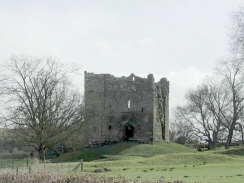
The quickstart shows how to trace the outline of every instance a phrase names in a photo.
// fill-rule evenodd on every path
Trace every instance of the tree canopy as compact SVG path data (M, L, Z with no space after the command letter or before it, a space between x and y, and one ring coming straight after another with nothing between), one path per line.
M7 105L5 119L6 124L15 130L15 134L21 142L34 148L39 153L39 157L43 159L44 155L46 149L51 147L58 143L67 139L76 131L80 129L83 123L82 114L82 98L80 94L77 90L74 90L70 78L73 73L79 70L78 66L61 63L58 59L51 57L37 58L39 57L17 56L13 56L3 65L4 71L1 92L2 90L5 97L5 101Z

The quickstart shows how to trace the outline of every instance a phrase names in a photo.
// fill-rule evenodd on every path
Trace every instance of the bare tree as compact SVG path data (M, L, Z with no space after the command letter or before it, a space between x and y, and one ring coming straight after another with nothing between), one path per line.
M244 53L244 8L242 7L241 7L237 10L232 12L231 17L231 21L232 25L230 35L230 41L231 49L232 53L242 56Z
M15 139L13 137L13 133L11 133L11 129L9 130L6 128L0 128L0 152L2 153L6 152L8 153L12 153L17 146Z
M191 125L189 123L185 123L185 121L177 120L177 119L171 122L170 123L170 141L175 142L180 144L184 144L188 142L190 142L196 139L196 137L193 130Z
M69 75L75 72L80 68L61 63L56 59L51 57L41 58L22 56L12 56L4 66L5 72L5 76L3 84L3 90L6 97L8 106L6 118L7 124L12 126L16 131L16 135L20 141L34 148L39 154L40 159L45 159L45 150L66 139L77 130L81 128L83 122L82 119L82 99L79 93L75 90L71 90L72 86Z
M227 113L229 105L229 101L227 97L228 94L226 88L222 85L223 84L213 77L214 78L209 78L204 82L206 82L205 86L208 87L208 92L209 94L206 103L208 110L210 110L214 119L211 126L212 131L213 145L215 146L217 141L225 141L227 135L225 130L229 128L225 125L223 113Z
M174 115L177 120L189 125L192 132L193 133L201 139L199 140L206 140L209 144L211 149L215 149L217 142L219 133L221 130L221 124L214 112L215 108L211 100L213 94L209 89L210 87L206 84L202 83L204 84L199 85L196 89L191 89L186 92L186 104L183 106L178 106L175 110ZM210 107L214 108L212 109L212 111Z
M230 146L233 135L235 129L237 124L241 123L241 119L243 115L244 103L244 60L243 58L239 58L233 57L233 58L226 60L220 61L217 65L216 69L216 73L219 78L223 88L224 88L226 93L225 102L225 106L224 108L220 110L222 116L223 124L227 127L228 131L228 136L226 142L225 148L228 149Z
M196 89L194 90L188 90L186 94L186 105L177 107L176 110L175 117L179 119L188 123L192 126L196 134L198 134L200 138L206 138L212 148L215 148L216 144L218 140L224 141L226 142L225 147L227 150L230 146L233 138L238 131L240 132L243 140L243 135L242 128L243 124L244 96L244 59L239 57L234 56L230 59L223 60L218 62L215 71L215 79L212 78L207 80Z

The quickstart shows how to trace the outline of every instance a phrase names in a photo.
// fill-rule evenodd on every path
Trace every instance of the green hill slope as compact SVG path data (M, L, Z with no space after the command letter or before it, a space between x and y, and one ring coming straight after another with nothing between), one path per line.
M196 152L196 150L174 143L170 143L163 141L161 141L153 145L151 144L140 144L133 142L122 142L117 144L109 145L93 149L82 150L76 151L69 153L64 154L59 157L52 160L54 162L75 161L82 159L85 161L90 161L101 158L115 159L119 158L113 157L110 156L116 155L120 155L119 157L121 158L125 156L133 156L150 157L155 155L177 153L192 153Z
M119 155L126 155L139 156L148 157L160 154L164 154L179 153L192 153L197 151L195 150L182 145L170 142L161 141L154 144L155 145L149 144L139 144L135 146L133 146L125 150L120 152Z

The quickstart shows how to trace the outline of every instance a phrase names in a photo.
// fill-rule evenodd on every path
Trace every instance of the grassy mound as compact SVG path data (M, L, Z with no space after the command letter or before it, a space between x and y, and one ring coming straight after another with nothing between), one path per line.
M181 153L189 153L198 152L195 150L182 145L170 142L162 141L155 143L154 145L150 144L140 144L127 149L119 153L119 155L123 155L136 156L148 157L161 154Z
M221 163L225 162L234 161L234 159L228 156L222 155L213 154L205 153L175 153L173 154L161 155L157 155L155 156L140 162L141 164L146 165L167 165L186 164L199 164L204 163L202 164L211 163Z
M220 150L213 153L217 154L221 154L232 155L244 156L244 147L235 147L235 148Z
M117 144L109 145L93 149L82 150L76 151L69 153L64 154L59 157L52 160L52 162L78 161L78 160L82 159L85 161L92 161L98 159L109 158L107 159L112 160L124 158L124 156L133 156L150 157L156 155L162 154L181 153L192 153L197 151L195 150L178 144L165 142L166 141L161 141L153 145L151 144L141 144L133 142L122 142ZM122 156L107 158L113 155L122 155Z
M132 147L138 145L138 143L132 142L121 142L121 143L110 145L106 145L102 147L91 149L83 149L68 153L64 154L58 157L53 159L52 162L61 162L74 161L78 161L82 159L85 161L92 161L96 159L102 158L106 158L111 155L115 155L120 153L120 152L124 150Z
M90 164L94 167L116 167L129 165L132 166L149 166L162 165L166 166L171 165L203 165L207 163L222 163L231 162L235 161L235 159L229 156L224 155L220 155L208 153L175 153L171 154L166 154L156 155L151 157L131 156L119 155L112 158L109 158L105 160L94 161L94 164Z

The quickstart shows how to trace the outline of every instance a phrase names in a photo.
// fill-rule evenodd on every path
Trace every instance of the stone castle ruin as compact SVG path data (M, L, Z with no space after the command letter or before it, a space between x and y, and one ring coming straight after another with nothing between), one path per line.
M161 139L169 140L169 82L166 78L162 78L159 82L155 83L153 75L149 74L145 79L132 74L127 77L115 77L109 74L99 74L89 73L85 72L85 146L89 146L95 144L100 144L113 142L133 140L145 143L153 143Z

